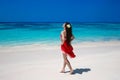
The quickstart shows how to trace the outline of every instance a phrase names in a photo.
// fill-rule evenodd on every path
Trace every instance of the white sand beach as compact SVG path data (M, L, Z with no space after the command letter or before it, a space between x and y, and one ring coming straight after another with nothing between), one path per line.
M76 54L76 58L73 59L69 58L68 58L70 61L74 70L74 74L72 75L69 74L69 70L67 67L66 70L68 72L64 73L59 73L62 67L63 60L59 45L54 46L50 46L37 44L20 46L1 46L0 49L0 80L120 80L120 42L118 41L110 41L106 42L90 42L75 44L73 45L75 54Z

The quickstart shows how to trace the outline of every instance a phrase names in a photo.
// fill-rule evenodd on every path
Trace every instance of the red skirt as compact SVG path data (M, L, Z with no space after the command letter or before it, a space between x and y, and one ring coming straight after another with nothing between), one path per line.
M61 45L61 49L64 53L68 55L72 58L73 58L77 55L74 54L72 45L68 44L67 43L65 40L64 44Z

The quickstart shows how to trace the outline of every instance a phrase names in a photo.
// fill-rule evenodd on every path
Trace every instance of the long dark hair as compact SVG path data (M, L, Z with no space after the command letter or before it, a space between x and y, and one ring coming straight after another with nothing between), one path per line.
M70 44L72 35L72 27L70 23L68 22L65 23L66 36L66 40L68 44ZM69 25L71 26L68 26Z

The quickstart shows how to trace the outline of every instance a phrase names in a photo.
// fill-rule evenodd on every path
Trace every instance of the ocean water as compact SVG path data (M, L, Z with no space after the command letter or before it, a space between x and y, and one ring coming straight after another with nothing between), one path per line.
M64 23L0 23L0 45L19 45L34 44L38 44L55 45L59 45L60 43L60 34L62 29L63 31L62 24ZM75 41L74 39L73 44L85 42L93 42L106 41L110 41L114 40L116 41L120 41L120 23L71 23L72 25L73 33L75 37Z

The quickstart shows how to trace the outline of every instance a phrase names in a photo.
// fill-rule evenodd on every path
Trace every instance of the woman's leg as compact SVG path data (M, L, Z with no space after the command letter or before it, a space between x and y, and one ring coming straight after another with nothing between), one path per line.
M68 59L67 60L67 55L65 54L63 54L64 62L62 71L66 72L65 71L66 63L67 65L68 66L70 70L70 74L74 73L73 72L72 66L71 65Z
M64 73L65 71L66 64L65 57L66 59L65 55L67 55L63 53L63 58L64 62L63 63L63 67L61 71L61 73Z

